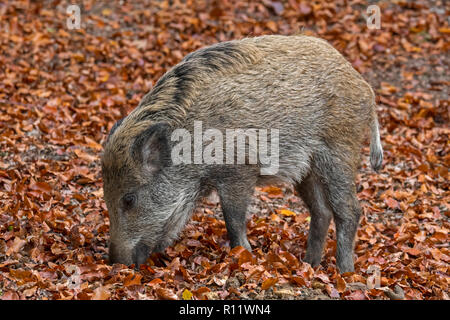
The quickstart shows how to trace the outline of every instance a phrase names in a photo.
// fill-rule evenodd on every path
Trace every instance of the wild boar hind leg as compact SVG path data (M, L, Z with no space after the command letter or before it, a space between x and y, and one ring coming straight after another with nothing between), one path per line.
M333 217L336 227L336 238L337 243L336 254L336 262L340 273L350 272L354 271L353 253L355 236L359 222L361 211L360 205L356 195L355 177L356 175L354 166L351 162L352 157L341 152L331 150L315 157L317 174L320 178L323 184L326 197L333 213Z
M311 215L310 228L308 236L306 255L304 260L309 263L314 267L318 265L321 261L324 246L328 230L332 216L332 211L330 207L322 184L319 178L312 172L300 183L295 186L299 195L305 203Z

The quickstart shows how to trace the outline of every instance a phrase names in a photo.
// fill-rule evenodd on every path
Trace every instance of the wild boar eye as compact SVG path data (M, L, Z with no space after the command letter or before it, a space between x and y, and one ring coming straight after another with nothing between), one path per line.
M132 209L135 205L136 201L136 195L131 193L130 193L123 195L122 202L123 208L124 210L128 210Z

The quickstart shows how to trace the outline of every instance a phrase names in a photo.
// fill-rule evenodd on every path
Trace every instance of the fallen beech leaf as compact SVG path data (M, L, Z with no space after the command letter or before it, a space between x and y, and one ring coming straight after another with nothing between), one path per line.
M163 280L159 278L156 278L147 283L147 285L151 286L162 283L163 281Z
M97 158L97 157L90 155L87 153L79 149L74 149L74 153L80 158L87 161L92 162L98 159Z
M316 273L314 277L319 279L325 283L330 283L330 279L329 278L326 274L322 273Z
M278 278L274 277L270 278L269 278L265 280L264 280L261 286L262 291L263 290L267 290L268 289L278 282Z
M159 298L165 300L178 300L178 298L171 290L160 288L159 287L156 291Z
M422 252L422 251L416 248L402 247L402 251L414 256L419 256Z
M292 276L290 279L291 281L300 286L306 286L307 284L304 278L296 276Z
M294 216L297 214L287 209L277 209L277 213L278 213L285 216Z
M270 21L266 22L267 29L268 27L272 32L276 33L274 32L278 32L278 28L277 24L273 21Z
M237 246L237 247L232 248L230 252L230 256L232 256L236 258L240 259L240 257L245 251L249 252L245 248L241 246Z
M209 292L211 292L211 290L209 288L205 287L202 287L198 288L199 289L193 291L194 295L196 296L196 298L200 299L204 299L204 295Z
M273 186L268 186L263 188L262 187L261 191L267 193L269 198L281 198L283 197L283 193L281 189L277 187Z
M87 146L88 146L93 149L98 151L102 150L102 146L98 143L92 139L86 136L84 138L86 142Z
M45 193L49 193L53 190L51 186L48 183L44 182L35 182L30 185L30 189L43 192Z
M133 285L140 285L141 283L142 275L138 274L129 274L125 279L123 283L126 287Z
M24 290L23 293L25 297L29 297L33 296L36 293L37 287L38 286L34 286L34 287L27 289Z
M398 208L399 206L398 202L394 199L389 197L385 199L385 202L389 208L394 209Z
M345 291L346 289L346 281L339 275L337 275L336 280L336 288L339 293L341 293Z
M16 292L9 290L1 295L0 298L2 300L18 300L20 299L18 294Z
M6 255L9 256L14 253L15 253L19 252L26 243L26 241L17 237L15 237L11 245L6 252Z
M245 249L244 250L240 252L238 261L238 265L240 266L245 263L248 262L253 262L254 259L253 258L252 253Z
M221 287L225 285L227 278L225 277L219 277L215 275L212 277L212 281L217 285Z

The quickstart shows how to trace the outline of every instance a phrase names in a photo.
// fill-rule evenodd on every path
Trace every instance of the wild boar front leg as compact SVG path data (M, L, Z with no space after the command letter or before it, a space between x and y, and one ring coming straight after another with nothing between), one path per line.
M248 241L247 236L246 216L247 208L254 191L254 184L253 182L242 177L237 176L235 177L229 177L221 181L217 188L220 199L229 239L230 239L230 247L242 246L251 252L251 247Z

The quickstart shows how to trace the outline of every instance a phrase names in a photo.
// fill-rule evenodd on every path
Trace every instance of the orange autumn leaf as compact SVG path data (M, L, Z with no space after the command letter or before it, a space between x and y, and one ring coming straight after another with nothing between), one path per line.
M52 188L48 183L44 182L35 182L30 185L30 189L43 192L46 193L50 193L52 190Z
M163 280L159 278L156 278L147 283L147 285L149 285L150 286L159 284L163 282Z
M277 213L278 213L285 216L296 216L296 213L287 209L277 209Z
M158 288L156 291L159 298L165 300L178 300L178 298L171 290L162 288Z
M24 240L18 237L15 237L13 241L9 247L6 252L6 255L9 256L14 253L16 253L20 251L26 243L26 240Z
M394 209L399 207L399 203L395 199L388 197L390 198L385 199L385 202L389 208Z
M267 193L269 198L281 198L283 197L283 193L281 189L277 187L273 186L268 186L263 188L262 187L261 191Z
M269 278L265 280L264 280L261 286L262 291L263 290L267 290L268 289L278 282L278 278L274 277L270 278Z
M345 291L346 289L346 281L340 276L342 275L337 275L336 280L336 288L339 293L341 293Z
M142 275L138 274L129 274L124 280L124 286L128 287L129 286L136 285L140 285L141 283Z

